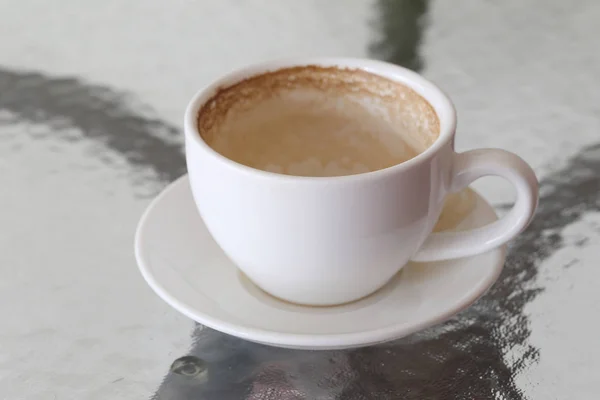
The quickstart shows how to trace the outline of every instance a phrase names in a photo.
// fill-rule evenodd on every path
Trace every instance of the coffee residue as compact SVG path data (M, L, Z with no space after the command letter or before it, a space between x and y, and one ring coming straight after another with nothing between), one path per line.
M439 136L439 122L434 110L428 102L407 86L383 77L359 70L305 66L284 69L250 78L218 91L198 113L198 127L202 138L217 152L239 163L255 168L283 174L306 176L335 176L361 173L386 168L411 159L431 145Z

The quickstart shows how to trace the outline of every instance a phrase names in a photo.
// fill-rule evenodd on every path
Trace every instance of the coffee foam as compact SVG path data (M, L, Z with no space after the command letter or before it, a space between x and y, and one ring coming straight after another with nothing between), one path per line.
M198 128L203 140L217 152L239 163L267 171L291 175L312 176L335 176L362 173L384 168L406 161L429 147L439 136L439 119L430 104L410 88L386 78L360 70L304 66L278 70L250 78L220 90L203 106L198 115Z

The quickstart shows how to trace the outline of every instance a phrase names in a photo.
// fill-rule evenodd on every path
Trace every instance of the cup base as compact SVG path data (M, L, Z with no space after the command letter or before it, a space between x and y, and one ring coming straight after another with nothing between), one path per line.
M360 297L343 302L329 303L322 303L300 302L275 295L262 288L250 278L238 267L238 273L240 281L247 290L254 292L259 292L268 297L274 300L296 306L322 308L335 307L339 307L348 305L365 300L383 290L395 280L402 273L402 269L388 281L378 288Z
M362 299L349 303L326 307L303 306L280 300L264 292L243 276L212 238L197 211L190 190L188 181L186 176L170 185L148 208L138 226L135 243L135 253L141 274L156 294L174 308L200 324L233 336L271 346L311 350L325 350L361 347L399 338L444 321L470 305L494 283L503 268L506 251L505 247L467 258L433 263L409 264L380 290ZM497 219L492 207L478 195L473 211L455 229L471 229L491 223Z

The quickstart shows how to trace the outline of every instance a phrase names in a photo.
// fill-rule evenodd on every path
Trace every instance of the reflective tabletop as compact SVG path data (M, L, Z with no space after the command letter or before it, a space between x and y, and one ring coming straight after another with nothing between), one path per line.
M589 0L428 1L424 0L236 1L82 1L0 0L0 399L140 399L165 400L210 399L286 400L433 399L597 399L600 353L597 339L600 317L600 111L600 2ZM457 150L497 146L519 154L534 167L542 184L539 211L529 229L511 244L501 279L476 304L445 323L394 342L353 350L320 352L285 350L249 343L200 326L167 306L148 288L138 272L133 255L133 234L139 217L152 198L170 182L185 173L181 127L185 104L199 88L232 69L271 58L313 55L368 57L390 61L416 70L442 87L454 100L459 118ZM487 178L473 185L502 215L514 198L510 184Z

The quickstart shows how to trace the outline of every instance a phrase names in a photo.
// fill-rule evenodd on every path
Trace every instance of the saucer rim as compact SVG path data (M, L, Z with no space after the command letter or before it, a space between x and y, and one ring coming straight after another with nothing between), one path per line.
M442 323L471 305L487 292L496 281L504 268L507 252L507 245L490 250L496 253L493 272L475 286L458 301L455 306L436 316L408 326L406 322L398 323L381 328L349 333L321 334L279 332L271 330L241 325L207 315L178 299L163 286L152 273L142 250L147 223L149 218L162 201L181 185L187 184L189 175L185 174L166 186L147 206L140 219L136 229L134 242L135 256L140 273L148 285L159 297L173 308L192 320L212 329L246 340L261 344L287 348L321 350L351 348L373 345L401 338L429 327ZM495 213L488 201L476 191L474 191L479 198Z

